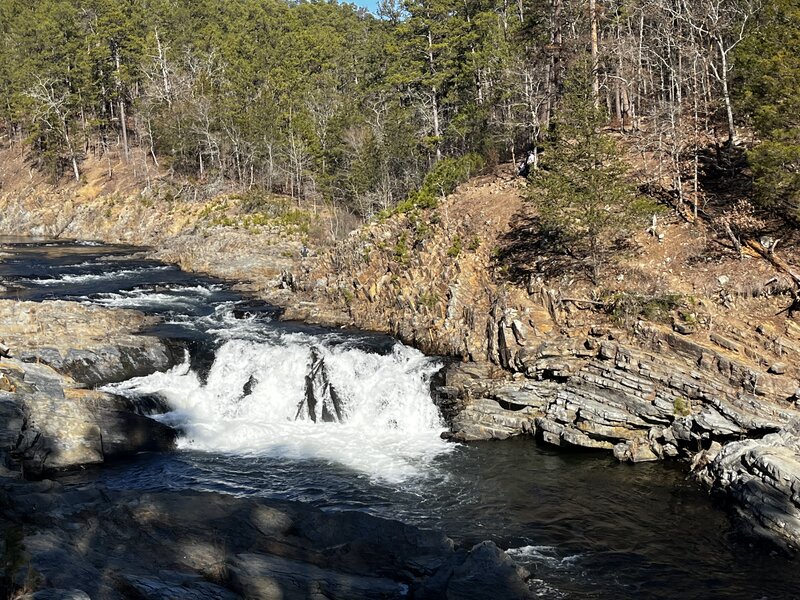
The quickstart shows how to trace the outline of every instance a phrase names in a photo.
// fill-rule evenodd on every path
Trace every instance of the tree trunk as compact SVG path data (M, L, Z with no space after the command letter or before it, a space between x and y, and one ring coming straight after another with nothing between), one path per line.
M125 104L122 91L123 91L120 68L120 60L118 47L115 43L115 57L116 71L117 87L119 106L119 115L122 135L125 160L127 161L129 157L128 135L126 119Z
M598 28L596 0L589 0L589 7L591 27L591 49L592 71L592 90L594 105L596 109L600 107L599 86L599 59Z
M163 82L165 98L169 107L171 107L171 95L166 62L166 57L162 48L157 28L155 30L155 36L159 61Z
M73 154L71 158L72 165L75 178L76 182L80 182L80 175L75 155Z
M731 98L729 90L728 79L728 69L727 52L722 39L719 35L716 40L720 54L721 62L721 75L720 80L722 87L722 93L726 111L729 134L728 144L735 144L736 136L736 132Z
M553 112L553 108L561 83L561 55L563 39L561 26L562 4L562 0L553 0L552 9L551 36L551 45L553 49L547 69L547 99L543 110L542 125L549 130Z
M439 117L439 109L437 95L437 91L435 87L432 87L432 115L433 119L434 135L436 138L436 162L440 161L442 157L440 139L441 135Z
M434 131L434 135L436 139L436 162L442 159L441 146L441 133L439 115L438 92L436 86L431 86L432 96L432 119ZM433 44L432 33L429 28L427 32L428 44L428 57L430 72L432 76L435 74L435 67L433 51Z
M771 263L780 271L784 272L792 279L796 286L800 287L800 274L796 272L794 268L781 258L775 253L768 250L759 242L753 239L749 239L744 243L749 247Z

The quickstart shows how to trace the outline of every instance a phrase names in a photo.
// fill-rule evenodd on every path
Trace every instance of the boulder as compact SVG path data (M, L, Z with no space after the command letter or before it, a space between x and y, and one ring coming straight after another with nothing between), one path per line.
M172 348L158 338L140 334L148 327L157 322L156 318L148 317L137 311L106 308L65 301L23 302L0 300L0 327L9 343L15 348L15 357L23 362L44 364L86 386L92 386L119 381L169 368L180 358Z
M23 411L12 394L5 392L0 392L0 453L5 452L11 449L15 446L24 422L24 416Z
M746 523L757 533L764 535L793 550L800 550L800 421L793 421L777 433L769 434L760 439L751 439L732 442L697 459L693 467L695 477L711 489L722 492L731 499Z
M244 553L234 557L228 565L232 588L244 597L254 600L326 600L334 598L346 598L350 600L398 600L407 597L408 586L386 578L363 576L322 568L295 560L260 554Z
M25 523L20 543L25 549L27 561L19 576L34 572L38 588L36 597L81 600L86 597L119 600L125 599L230 600L237 598L338 600L423 598L474 599L491 598L532 599L526 580L529 575L492 543L479 544L471 549L458 549L444 534L357 512L325 512L301 503L237 497L205 492L164 492L149 494L89 487L65 488L54 482L0 481L0 517Z
M486 541L474 546L461 564L455 567L447 584L444 596L447 600L493 600L499 598L507 600L525 600L535 597L523 579L530 575L524 570L520 568L510 557L493 543Z
M148 600L238 600L242 597L226 588L204 580L199 574L162 571L157 575L126 575L121 578L120 590L132 598L142 598Z
M91 600L90 596L84 591L75 589L71 590L53 589L47 589L16 597L20 600Z
M108 460L145 451L169 450L174 447L176 432L170 427L137 413L129 400L101 392L74 388L75 383L46 365L19 363L16 371L7 371L18 389L12 398L5 398L6 402L0 401L0 407L8 406L9 401L14 403L16 418L7 421L5 438L14 444L12 456L21 463L25 477L39 478L50 472L103 463Z

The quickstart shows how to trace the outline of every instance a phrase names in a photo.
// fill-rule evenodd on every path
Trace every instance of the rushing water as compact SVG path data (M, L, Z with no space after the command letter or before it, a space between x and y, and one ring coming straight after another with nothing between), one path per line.
M273 309L237 295L222 283L141 258L133 248L8 239L0 271L6 297L35 300L63 298L108 306L134 308L163 317L153 333L186 342L187 360L171 370L107 387L108 391L133 397L159 395L173 411L156 417L182 430L178 452L144 455L96 470L63 477L66 483L97 480L111 487L131 489L198 489L299 500L330 510L355 509L443 530L463 544L492 538L533 573L533 584L543 598L798 598L800 577L793 561L739 534L727 512L686 479L679 466L662 464L620 465L605 454L566 453L540 447L528 439L457 446L440 440L443 423L429 397L429 382L441 363L384 336L275 322Z

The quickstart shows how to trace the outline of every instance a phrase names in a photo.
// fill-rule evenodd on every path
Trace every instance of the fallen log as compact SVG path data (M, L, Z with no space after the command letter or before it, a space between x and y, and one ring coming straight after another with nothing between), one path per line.
M771 263L775 268L791 277L796 286L800 287L800 275L784 260L774 252L769 251L759 242L753 239L749 239L744 243L759 255Z

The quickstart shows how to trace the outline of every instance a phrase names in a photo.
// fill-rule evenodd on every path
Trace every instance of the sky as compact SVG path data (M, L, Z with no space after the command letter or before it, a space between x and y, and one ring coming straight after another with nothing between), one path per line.
M374 14L376 14L379 0L343 0L367 9Z

